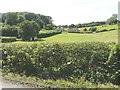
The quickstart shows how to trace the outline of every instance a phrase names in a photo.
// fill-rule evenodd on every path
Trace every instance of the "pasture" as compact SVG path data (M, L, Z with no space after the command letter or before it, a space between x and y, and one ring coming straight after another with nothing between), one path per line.
M1 18L2 24L0 22L0 28L2 32L2 36L0 37L1 43L0 49L1 53L0 65L1 77L10 80L14 80L15 82L19 82L26 85L32 85L36 87L45 88L102 88L120 88L120 69L118 66L120 63L119 59L120 53L120 45L118 45L118 27L117 23L119 24L117 18L110 18L105 21L92 22L88 23L82 23L66 25L56 25L53 21L52 17L40 14L36 14L31 12L9 12L7 13L3 13Z
M117 29L118 27L118 25L116 24L114 25L107 25L95 26L96 27L98 31L105 30L105 29L108 30L113 29ZM79 30L83 31L84 28L86 28L88 30L92 27L84 27L83 28L79 28Z
M117 44L118 40L118 30L113 30L115 31L110 31L98 33L85 34L73 33L64 33L57 35L46 38L41 38L45 41L43 42L54 42L63 43L78 42L94 42L98 41L103 42L116 42Z
M97 30L96 32L91 33L87 33L84 31L82 30L86 28L88 30L92 27L90 27L79 28L79 30L85 32L83 33L68 33L66 28L65 31L61 33L60 31L52 30L40 30L38 37L39 38L35 41L32 41L29 43L34 42L46 42L50 43L48 42L52 43L50 42L54 43L52 42L57 43L66 43L81 42L114 42L118 43L118 25L105 25L101 26L96 26ZM17 39L17 37L15 41L14 39L14 42L11 43L20 42L24 42L24 43L27 41L21 41L21 39ZM5 40L13 39L13 37L8 37L4 36L3 38L5 38ZM101 31L103 32L98 32ZM105 30L107 31L104 31Z

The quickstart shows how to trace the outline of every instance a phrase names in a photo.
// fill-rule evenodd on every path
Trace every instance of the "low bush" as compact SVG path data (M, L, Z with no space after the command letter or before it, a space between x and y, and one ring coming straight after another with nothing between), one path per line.
M85 29L84 27L83 31L87 31L86 27Z
M111 29L110 30L110 31L114 30L118 30L117 29L113 28Z
M15 26L3 25L2 30L2 36L13 36L17 37L18 36L18 32L19 28Z
M104 29L99 32L102 32L109 31L106 29Z
M42 30L44 31L40 31L40 33L36 36L39 38L44 38L49 37L54 35L61 34L61 31L53 30Z
M73 80L77 77L79 81L79 78L83 77L87 80L96 83L100 82L101 83L106 83L110 82L116 84L120 84L120 69L118 66L120 62L119 60L120 50L120 46L115 44L115 43L92 42L83 42L85 43L81 43L61 44L43 43L23 44L16 43L14 44L4 44L3 47L2 52L3 64L3 68L7 68L9 69L8 71L16 73L34 76L40 77L44 79L62 79Z
M95 27L93 27L89 29L89 31L96 32L97 30L97 28Z

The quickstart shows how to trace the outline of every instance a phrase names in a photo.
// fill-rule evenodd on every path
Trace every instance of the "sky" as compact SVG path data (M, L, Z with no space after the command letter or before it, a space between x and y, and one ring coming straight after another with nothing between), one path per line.
M57 25L63 25L67 24L68 25L72 24L85 23L96 21L104 21L111 17L113 13L114 14L117 14L118 12L118 1L120 1L120 0L0 0L0 13L13 12L25 12L23 11L31 12L44 15L51 16L53 19L53 23Z

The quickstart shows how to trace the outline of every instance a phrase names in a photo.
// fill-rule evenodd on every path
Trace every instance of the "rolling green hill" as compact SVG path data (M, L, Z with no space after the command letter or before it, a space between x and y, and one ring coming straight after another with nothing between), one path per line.
M118 42L118 30L113 30L115 31L110 31L98 33L87 34L83 34L69 33L64 33L50 37L46 38L44 38L42 39L46 42L57 42L61 43L72 42L89 42L93 41L94 43L94 41L109 42Z

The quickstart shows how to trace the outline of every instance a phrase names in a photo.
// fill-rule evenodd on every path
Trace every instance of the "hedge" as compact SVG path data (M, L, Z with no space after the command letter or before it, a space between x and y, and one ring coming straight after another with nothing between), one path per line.
M40 32L37 36L39 38L44 38L49 37L55 35L63 33L61 31L51 30L45 30L44 32Z
M14 37L18 36L18 32L19 28L15 26L3 25L2 30L2 36L14 36L12 37L16 36Z
M4 43L8 42L12 42L16 41L16 37L2 37L2 42Z
M49 43L45 43L21 44L17 43L13 44L7 44L3 45L2 54L3 64L3 68L7 68L11 72L28 75L28 76L31 75L39 77L45 79L58 79L58 78L70 80L76 78L80 79L79 78L83 77L87 80L98 83L98 82L102 83L106 83L110 82L116 84L120 84L120 69L118 66L120 62L119 60L120 50L120 46L114 43L93 42L92 42L82 42L84 43L59 44L53 43L55 44Z

